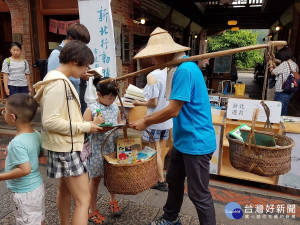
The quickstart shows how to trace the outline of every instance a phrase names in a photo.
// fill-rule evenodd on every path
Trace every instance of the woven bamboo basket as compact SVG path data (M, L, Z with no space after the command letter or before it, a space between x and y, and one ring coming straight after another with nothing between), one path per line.
M272 130L276 144L276 147L257 146L255 141L254 128L258 113L258 108L254 113L252 124L252 128L245 142L245 143L237 139L230 137L228 133L226 136L229 142L229 149L230 161L233 167L239 170L243 171L248 172L262 176L271 176L284 174L289 172L291 168L291 152L294 145L294 140L284 135L274 134ZM269 119L269 111L266 111L267 117L267 121L265 127L268 126L272 129ZM253 136L254 143L251 142Z
M122 127L118 127L114 128L111 132L105 139L102 144L102 153L104 169L104 177L105 185L110 193L115 194L135 195L149 189L157 183L158 179L157 174L157 156L156 154L151 158L143 162L139 162L132 164L110 164L104 156L104 146L110 135L117 131L119 129L123 129L124 138L127 138L127 128L130 128L129 123L128 115L125 114L123 105L118 85L115 80L111 82L113 82L117 90L118 96L119 101L121 105L121 115L126 119L126 123ZM118 153L114 152L108 155L113 158L117 158L117 154ZM155 141L153 136L147 129L146 131L151 138L154 144Z
M252 143L251 148L249 152L249 145L243 142L236 139L232 138L227 133L226 137L229 141L230 157L230 161L233 167L239 170L256 174L262 176L271 176L284 174L290 171L291 167L291 150L294 145L294 141L290 138L286 136L274 134L275 141L277 146L275 147L256 146Z
M153 157L149 159L144 162L139 162L132 164L111 164L103 157L104 173L105 185L110 193L115 194L135 195L149 189L157 183L157 156L156 153ZM102 156L104 156L104 147L107 140L110 135L120 129L119 127L113 130L106 138L102 144ZM117 158L117 154L118 153L114 152L108 155L113 158ZM153 135L146 130L151 137L154 142ZM129 125L123 125L123 131ZM124 136L127 137L127 132L125 132Z

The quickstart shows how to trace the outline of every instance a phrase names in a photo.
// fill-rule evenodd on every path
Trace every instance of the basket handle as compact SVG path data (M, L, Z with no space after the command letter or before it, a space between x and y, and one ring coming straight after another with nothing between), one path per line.
M125 129L127 134L127 128L129 128L129 124L126 124L121 127L117 127L112 130L106 137L103 142L101 147L102 157L104 156L104 147L108 139L112 134L118 130L118 129L123 128L123 132ZM145 130L147 133L151 138L153 143L155 143L155 140L153 135L146 129ZM154 150L158 151L155 148L154 146Z
M252 119L252 124L251 129L246 139L245 140L244 145L244 149L246 148L246 144L248 140L248 153L249 155L251 151L252 139L253 139L254 144L256 151L257 149L256 143L254 130L255 126L258 116L259 112L259 108L256 108L254 111Z
M263 102L265 101L261 101L261 105L263 106L267 119L265 124L263 128L265 131L272 132L274 136L274 133L271 125L270 118L270 110L268 106Z

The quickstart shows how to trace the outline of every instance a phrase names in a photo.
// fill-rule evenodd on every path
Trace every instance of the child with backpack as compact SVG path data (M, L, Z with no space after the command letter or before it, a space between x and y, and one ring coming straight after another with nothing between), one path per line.
M91 202L89 210L89 221L95 224L106 224L108 223L105 217L102 216L97 209L96 204L97 198L97 194L100 181L104 174L103 161L101 149L102 144L104 140L110 131L104 133L96 133L92 134L91 138L92 150L92 154L88 160L88 171L90 180L90 184ZM115 102L117 94L117 90L113 84L99 84L100 78L95 78L93 83L96 88L98 97L97 101L89 106L86 110L83 117L85 121L91 121L100 113L104 117L105 123L110 123L117 124L121 122L121 115L118 107ZM109 205L112 216L116 217L121 215L121 210L116 199L115 194L110 194L110 201ZM111 153L115 151L117 134L113 133L108 139L104 148L104 153L107 154Z
M1 72L4 73L4 86L5 92L7 96L12 95L16 93L32 93L32 86L30 80L30 73L29 66L27 60L26 60L21 57L22 45L16 42L12 42L10 47L11 57L7 58L3 61L2 70Z
M37 101L30 95L22 93L18 93L9 97L5 109L2 113L4 115L6 123L17 128L17 134L8 145L6 161L5 162L5 173L0 174L0 181L6 180L8 190L9 189L12 202L12 206L16 219L16 224L44 224L45 214L45 207L44 203L45 197L45 193L43 181L40 173L38 169L38 157L43 154L41 143L42 142L40 133L32 128L30 124L36 113L37 107Z

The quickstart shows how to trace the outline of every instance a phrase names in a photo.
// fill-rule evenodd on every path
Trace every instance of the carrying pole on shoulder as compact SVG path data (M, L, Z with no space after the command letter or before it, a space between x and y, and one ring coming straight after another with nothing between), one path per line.
M286 46L288 42L284 41L271 41L266 44L261 44L243 47L232 49L215 52L192 56L186 58L169 61L169 62L149 67L132 73L127 74L117 78L111 78L100 81L99 82L100 84L109 83L120 81L124 80L128 78L137 76L141 74L147 74L152 71L156 69L162 69L166 67L169 67L174 66L180 64L184 62L192 61L196 61L210 58L214 58L227 55L231 55L242 52L247 51L266 48L271 49L271 46L275 47L278 46Z

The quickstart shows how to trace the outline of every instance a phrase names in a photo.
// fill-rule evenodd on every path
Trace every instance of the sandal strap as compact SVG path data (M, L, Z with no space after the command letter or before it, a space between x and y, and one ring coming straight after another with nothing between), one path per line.
M95 210L94 212L88 215L89 220L91 220L91 222L94 222L98 224L101 224L107 219L99 213L99 210Z
M114 202L110 202L110 206L113 207L114 212L115 211L119 211L120 209L119 204L118 206L118 201L112 201Z

